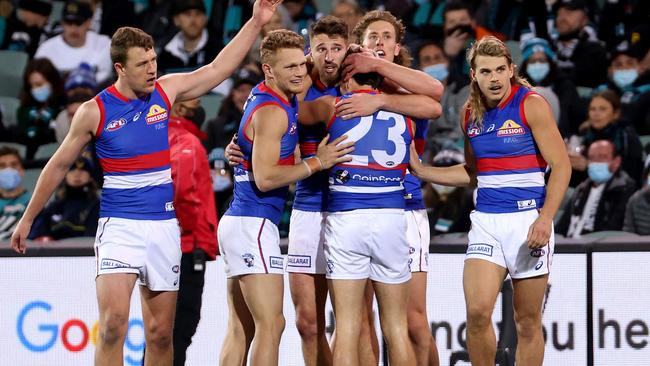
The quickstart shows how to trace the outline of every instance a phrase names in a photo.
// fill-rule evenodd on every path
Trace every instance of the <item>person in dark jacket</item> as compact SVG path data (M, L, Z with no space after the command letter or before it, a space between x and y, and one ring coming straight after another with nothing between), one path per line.
M65 177L65 181L57 193L56 199L48 205L36 219L30 234L30 239L52 239L57 240L75 237L95 237L99 216L99 195L97 187L91 175L94 167L92 162L84 157L79 157L72 166Z
M200 114L195 112L200 108L200 99L195 99L190 101L176 103L172 108L169 129L170 156L174 191L174 204L178 221L181 227L181 270L173 337L174 357L174 365L184 365L188 348L196 331L200 318L205 271L205 262L217 259L217 217L207 154L201 143L200 138L205 138L205 134L201 132L196 122L200 125L203 120L191 121Z
M628 121L620 118L621 110L620 98L612 90L605 90L593 95L589 107L589 120L582 124L580 133L582 139L583 151L587 151L591 143L597 140L606 139L611 140L622 159L622 169L639 184L643 167L641 141L634 128ZM574 187L586 178L587 166L587 158L578 151L568 151L573 170L570 185Z
M626 208L623 230L641 235L650 235L650 157L646 159L645 168L643 176L643 187L635 193L630 199Z
M601 231L622 231L626 204L636 189L636 182L630 178L626 172L621 169L621 158L611 140L598 140L591 144L588 151L588 171L589 177L577 187L555 229L557 233L570 237L579 237L587 233Z
M38 0L22 0L18 2L18 7L6 20L3 36L0 40L0 49L26 52L32 59L43 37L44 29L48 21L52 8L51 2Z
M202 0L175 0L172 4L171 10L174 23L180 30L163 48L158 58L158 67L161 74L183 71L192 71L212 61L223 47L220 40L210 34L206 27L207 21L206 10Z

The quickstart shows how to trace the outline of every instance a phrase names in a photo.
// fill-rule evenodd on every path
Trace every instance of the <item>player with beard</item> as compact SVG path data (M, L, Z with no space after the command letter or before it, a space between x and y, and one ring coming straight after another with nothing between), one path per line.
M562 201L570 179L571 168L564 144L549 107L544 98L530 90L530 85L518 76L507 46L495 37L488 36L474 43L466 55L470 65L471 91L460 125L466 136L465 149L466 163L449 167L424 167L418 159L410 158L411 172L422 180L449 186L465 186L478 183L476 209L470 216L472 224L468 237L469 242L464 266L463 279L467 316L467 345L472 365L494 365L497 343L491 319L495 302L507 273L513 278L513 301L518 343L515 364L520 365L543 365L544 343L541 319L542 304L546 289L554 247L553 219ZM547 165L551 168L548 184L544 184Z
M318 173L297 183L289 234L289 244L287 269L293 301L296 309L296 325L302 340L303 355L306 365L331 365L331 352L325 334L325 305L328 290L325 275L325 265L323 249L323 226L327 203L328 182L326 173ZM310 77L306 78L307 90L303 93L305 102L325 96L341 96L338 85L340 79L341 65L348 46L347 37L348 32L346 24L339 18L327 16L321 18L313 24L310 30L311 59L314 65ZM423 118L436 118L440 112L439 104L432 97L423 95L373 94L371 100L374 109L370 114L381 108L387 110ZM309 126L300 124L298 128L301 155L304 160L314 155L318 143L326 134L324 124ZM362 365L378 364L378 347L375 333L368 322L364 322L362 333L362 345L377 344L374 354L370 348L365 347L362 358ZM226 154L232 166L241 162L241 153L238 146L232 143L226 148ZM434 84L437 82L426 74L420 84ZM399 83L404 78L404 74L395 74ZM369 341L374 334L374 342Z
M84 147L93 139L104 173L104 179L95 249L97 259L96 290L99 312L99 328L95 358L95 365L120 365L124 362L123 347L128 328L131 295L137 280L141 286L142 312L147 349L144 365L172 365L172 330L176 306L181 255L179 229L174 210L167 124L171 105L203 95L227 78L241 62L262 28L273 15L280 0L257 0L253 7L253 15L236 36L211 63L189 73L168 74L158 80L154 40L139 28L121 27L112 36L110 51L114 69L118 77L116 83L102 91L93 99L82 104L74 115L69 133L42 171L31 200L12 237L12 249L22 253L26 250L26 240L34 219Z

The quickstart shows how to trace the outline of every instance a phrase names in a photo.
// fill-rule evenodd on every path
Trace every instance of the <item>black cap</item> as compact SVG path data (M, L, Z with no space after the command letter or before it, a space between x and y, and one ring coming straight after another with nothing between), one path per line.
M93 12L89 4L84 2L76 1L67 1L64 8L62 20L65 22L79 24L83 23L88 20L92 18Z
M205 14L206 12L205 6L203 0L175 0L172 4L171 10L172 16L174 16L189 10L198 10Z
M245 69L241 69L237 71L232 77L233 81L233 89L238 87L243 84L249 84L254 86L261 82L263 78L259 75L249 70Z
M52 4L46 1L34 0L20 0L18 4L18 8L24 10L28 11L45 16L49 16L51 12L52 8Z
M570 10L582 10L586 13L588 13L588 5L586 1L582 0L563 0L558 3L558 8L567 8Z

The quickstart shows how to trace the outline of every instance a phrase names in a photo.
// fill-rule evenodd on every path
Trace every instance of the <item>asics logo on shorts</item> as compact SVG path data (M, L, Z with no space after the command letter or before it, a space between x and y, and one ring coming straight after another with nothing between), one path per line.
M543 263L545 262L541 261L540 262L539 261L535 267L535 270L539 270L543 265Z
M242 258L244 261L247 267L253 267L254 265L254 255L253 255L249 253L244 253L246 254L242 254Z
M107 269L126 268L130 268L131 266L130 264L122 262L118 260L107 258L101 260L100 270L101 269Z
M477 254L481 255L492 256L493 246L489 244L481 243L477 244L471 244L469 245L467 250L467 254Z

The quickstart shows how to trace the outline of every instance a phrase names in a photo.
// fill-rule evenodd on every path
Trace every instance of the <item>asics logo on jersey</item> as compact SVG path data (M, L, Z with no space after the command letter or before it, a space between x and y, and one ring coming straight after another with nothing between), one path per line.
M497 136L502 137L500 136L505 136L520 135L525 133L524 129L518 124L512 120L508 120L503 123L503 125L498 129L497 134Z
M402 177L387 177L382 175L378 176L377 176L354 174L353 176L352 174L352 179L363 181L376 182L398 182L402 181Z
M106 131L109 132L115 131L119 129L125 125L127 123L125 119L123 118L122 118L118 120L114 120L110 122L106 125Z
M147 124L152 124L163 121L164 120L168 117L168 113L166 109L161 107L157 104L155 104L150 107L148 114L147 112L146 121Z
M135 115L134 116L132 120L134 121L134 122L138 120L142 113L143 112L139 112Z

